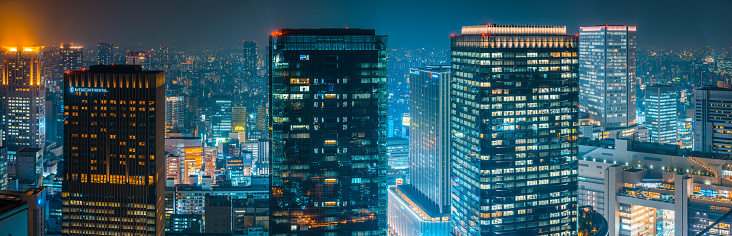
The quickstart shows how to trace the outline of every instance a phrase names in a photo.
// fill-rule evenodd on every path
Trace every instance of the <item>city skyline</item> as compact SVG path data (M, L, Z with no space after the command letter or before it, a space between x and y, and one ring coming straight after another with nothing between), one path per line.
M96 1L0 0L0 160L0 235L178 235L295 236L299 235L470 236L520 235L581 236L732 234L732 165L732 33L729 29L731 1L712 0L694 4L678 1L475 1L337 1L333 0L215 1Z

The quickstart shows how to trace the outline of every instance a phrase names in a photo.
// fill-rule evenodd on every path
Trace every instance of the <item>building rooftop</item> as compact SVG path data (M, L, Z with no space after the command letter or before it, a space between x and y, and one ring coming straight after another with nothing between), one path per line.
M16 152L16 153L27 152L32 152L34 153L39 151L43 149L37 148L22 148L17 151Z
M371 35L375 35L375 29L342 28L320 28L318 29L282 29L279 33L282 35L297 35L320 36L334 36L357 35L362 35L366 36Z
M462 35L484 35L486 34L491 35L566 35L566 26L552 26L530 25L506 25L486 24L488 25L466 26L462 26Z

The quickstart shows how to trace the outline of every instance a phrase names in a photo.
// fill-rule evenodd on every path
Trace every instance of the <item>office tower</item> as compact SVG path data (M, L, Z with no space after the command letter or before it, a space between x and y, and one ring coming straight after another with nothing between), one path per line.
M732 111L732 90L722 88L710 87L705 87L700 89L695 89L694 94L694 103L695 115L693 131L694 142L693 145L693 151L721 153L728 153L732 152L732 140L728 137L732 132L732 119L729 115Z
M578 37L566 34L565 26L514 26L489 24L462 27L462 35L452 36L451 102L452 106L452 163L451 172L453 201L450 218L453 235L576 235L577 188L578 88L577 69Z
M185 160L179 156L175 154L168 154L166 158L166 179L173 181L174 184L181 184L183 178L182 173L185 173L185 171L182 167L186 164L181 160Z
M579 39L580 109L581 119L585 119L589 125L594 126L593 139L616 138L628 138L632 136L636 129L636 26L629 26L611 25L607 26L592 26L580 27ZM586 138L591 135L583 134Z
M679 117L682 120L678 124L679 145L684 149L693 149L693 135L694 113L694 108L688 108L682 113L683 115Z
M283 29L270 36L270 61L272 70L269 78L271 115L271 184L270 213L271 235L322 235L326 234L351 235L385 235L387 230L386 213L387 204L386 183L387 162L386 157L386 118L387 106L386 55L387 37L369 29Z
M2 123L0 127L2 131L2 145L7 147L9 152L14 152L22 148L38 148L43 149L45 145L45 104L46 96L45 83L41 75L42 68L40 60L40 47L5 47L2 75L2 83L0 91Z
M59 48L59 67L60 71L64 73L83 69L83 46L74 46L72 42L72 44L61 44Z
M205 208L206 210L204 216L205 222L204 233L223 234L232 234L232 203L231 199L227 196L210 196L205 199Z
M262 138L258 140L257 155L255 160L253 161L256 165L254 169L255 175L264 176L270 176L270 144L269 139Z
M65 88L64 110L66 115L63 152L65 160L63 190L63 221L62 234L69 235L93 234L100 235L164 235L164 190L165 186L164 125L165 98L164 93L165 72L155 71L143 71L140 66L128 65L96 65L85 71L77 71L66 75L64 80Z
M267 112L267 108L263 107L259 107L258 109L257 107L257 119L256 128L259 130L268 130L268 123L269 121Z
M247 81L251 82L255 82L255 78L257 75L257 46L256 42L252 41L243 41L243 67L244 77Z
M427 66L427 67L410 69L409 82L410 91L409 112L409 144L405 147L409 154L409 176L407 184L389 188L389 229L399 235L448 235L449 231L450 201L450 148L451 144L450 109L450 66ZM391 148L392 138L389 144Z
M96 57L97 64L102 65L109 65L114 64L115 61L114 56L114 45L110 43L100 42L97 45L97 59Z
M217 144L219 141L218 139L227 139L232 129L232 99L226 96L219 96L215 98L214 97L213 112L211 119L212 131L213 138L217 139Z
M232 132L238 132L239 134L239 141L244 142L246 141L246 129L248 121L248 116L247 112L246 107L240 106L242 107L233 107L232 110Z
M166 97L165 110L165 125L166 131L170 131L176 128L183 128L185 116L185 102L183 96L172 96L170 97Z
M147 70L150 69L151 64L151 55L149 51L128 51L126 55L126 64L129 65L141 65L143 70Z
M158 50L154 51L154 55L152 59L154 63L152 66L157 69L166 71L171 64L170 50L170 46L164 45L160 45L162 46L159 46Z
M41 181L43 168L43 150L38 148L22 148L16 152L15 157L15 170L16 178L18 182L19 189L24 190L31 186L37 186L41 185Z
M650 142L661 143L676 144L678 138L677 135L678 117L676 108L677 102L677 95L676 88L672 86L657 85L647 86L645 94L646 122L645 124L649 131Z

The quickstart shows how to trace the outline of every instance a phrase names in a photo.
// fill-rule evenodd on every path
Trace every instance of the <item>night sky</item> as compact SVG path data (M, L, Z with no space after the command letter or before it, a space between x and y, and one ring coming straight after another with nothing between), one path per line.
M99 40L125 46L140 42L186 47L191 46L209 47L239 45L242 40L256 40L262 49L266 44L268 35L274 30L282 28L306 28L335 27L374 28L378 34L388 34L391 47L417 48L426 47L449 48L449 34L459 33L461 26L490 23L501 24L530 24L567 25L569 34L576 34L580 25L630 24L638 26L638 43L640 47L657 45L664 46L699 46L732 47L732 0L671 1L627 0L600 1L588 0L500 1L478 0L473 1L455 0L447 1L425 0L420 1L380 0L357 1L345 0L299 0L281 1L245 0L223 1L216 0L182 1L132 0L123 1L101 0L48 1L30 0L0 0L0 45L25 44L50 45L68 41L93 47Z

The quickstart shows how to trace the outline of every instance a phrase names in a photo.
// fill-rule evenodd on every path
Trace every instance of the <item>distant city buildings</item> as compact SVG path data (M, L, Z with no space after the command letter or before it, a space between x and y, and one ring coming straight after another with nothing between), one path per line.
M612 138L618 137L623 138L632 137L637 129L636 122L636 26L607 25L605 26L590 26L580 27L579 39L580 112L583 125L594 126L592 134L582 134L586 137L591 137L595 139Z
M679 121L677 111L677 103L678 101L676 88L672 86L655 85L646 87L645 96L646 123L645 125L649 131L650 142L665 144L676 144L678 139L678 128Z
M64 179L62 193L63 202L62 235L94 234L99 235L163 235L165 225L163 221L165 186L164 123L165 105L164 88L165 74L159 71L143 71L140 66L126 65L97 65L85 71L77 71L66 75L64 80L65 90L64 108L67 116L64 132Z
M578 37L566 34L565 26L518 26L489 24L476 26L463 26L461 35L454 35L451 42L452 52L451 104L453 112L451 126L451 177L452 193L450 223L452 235L574 235L577 231L577 201L578 77Z
M242 47L243 51L243 61L242 65L243 65L244 76L248 81L252 81L256 78L257 74L257 66L258 56L257 47L257 43L253 41L244 41Z
M365 29L283 29L270 36L270 101L272 121L271 128L271 186L270 210L271 214L270 235L346 235L385 235L387 231L386 155L387 83L386 57L387 36L375 34L375 30Z
M72 44L61 44L59 48L59 65L61 72L65 73L80 70L84 68L83 50L83 46L74 46L72 42Z
M183 128L185 119L185 102L183 96L172 96L170 97L166 97L165 110L165 124L166 132L175 129L179 128Z
M126 64L129 65L138 65L142 66L143 70L147 70L151 69L151 55L149 51L128 51L126 55Z
M115 62L114 55L114 45L110 43L100 42L97 45L97 49L96 53L97 53L96 61L98 65L110 65L114 63Z
M718 153L732 153L732 117L728 114L732 113L732 90L712 87L705 87L694 90L694 106L695 112L693 138L694 136L693 150L696 151Z

